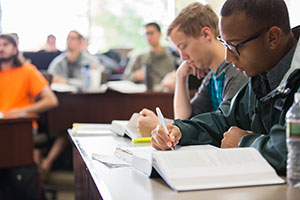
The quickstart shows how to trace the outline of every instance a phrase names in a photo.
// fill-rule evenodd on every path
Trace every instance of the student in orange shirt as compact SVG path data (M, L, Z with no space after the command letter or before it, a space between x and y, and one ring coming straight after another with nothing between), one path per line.
M58 105L57 99L54 93L50 89L46 80L42 75L35 67L34 65L25 62L18 59L18 50L17 45L15 41L11 36L7 35L0 35L0 110L5 116L16 117L23 116L27 113L36 113L45 111L49 109ZM38 96L41 97L39 101L35 102L35 98Z
M24 116L28 113L40 113L58 105L58 101L54 93L50 89L46 80L38 70L31 64L25 62L20 59L17 43L13 37L9 35L0 35L0 112L4 114L5 117L19 117ZM25 168L12 168L5 172L5 178L0 178L0 199L4 194L4 199L9 199L11 196L14 199L38 199L38 194L34 192L37 191L37 187L30 187L36 183L37 186L37 174L35 166L29 166ZM29 189L35 188L35 191L27 192L21 187L29 187ZM33 123L33 130L36 131L37 127L36 123ZM19 180L18 184L14 184L14 180ZM4 175L3 169L1 169L0 174ZM36 97L40 97L38 101L35 101ZM20 175L24 178L19 179ZM8 172L10 175L7 176Z

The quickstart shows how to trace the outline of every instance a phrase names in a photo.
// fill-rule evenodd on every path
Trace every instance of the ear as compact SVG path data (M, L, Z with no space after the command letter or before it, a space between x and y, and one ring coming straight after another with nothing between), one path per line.
M15 56L18 52L18 50L15 46L14 48L13 52L14 50L14 54Z
M282 35L283 34L281 29L279 27L275 26L274 26L272 27L271 27L267 33L267 41L270 49L274 49L277 48L281 41Z
M208 27L203 27L201 31L203 36L205 37L203 38L205 38L210 41L211 41L212 33L210 28Z

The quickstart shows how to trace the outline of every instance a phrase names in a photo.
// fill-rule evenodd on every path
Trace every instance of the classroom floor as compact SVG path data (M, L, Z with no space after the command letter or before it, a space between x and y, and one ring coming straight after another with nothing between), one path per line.
M74 178L74 175L72 171L68 171L60 170L62 171L57 171L51 172L47 180L45 185L46 191L46 196L47 200L75 200Z

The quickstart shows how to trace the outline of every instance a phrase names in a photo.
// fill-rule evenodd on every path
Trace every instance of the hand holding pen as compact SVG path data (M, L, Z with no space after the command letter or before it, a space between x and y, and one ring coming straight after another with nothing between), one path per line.
M173 125L166 125L165 121L161 112L158 107L156 110L161 125L158 125L157 128L152 131L152 146L157 149L160 150L166 150L172 148L172 150L174 150L174 146L178 143L181 137L181 133L178 127Z

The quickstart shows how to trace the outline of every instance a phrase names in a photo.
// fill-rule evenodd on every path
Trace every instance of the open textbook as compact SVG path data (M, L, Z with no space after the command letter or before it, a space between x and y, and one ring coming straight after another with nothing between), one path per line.
M160 152L152 147L151 145L143 146L120 146L116 147L114 154L115 156L128 163L131 164L131 167L149 177L156 176L156 172L152 166L152 153L156 152ZM192 145L188 146L177 147L175 151L180 151L202 149L216 149L216 147L209 145Z
M131 117L129 121L127 120L113 120L111 123L111 130L117 134L121 136L122 136L126 135L132 139L137 138L146 137L150 137L151 135L151 130L141 130L139 131L137 127L138 113L134 113Z
M118 147L115 152L115 155L125 161L131 163L131 167L150 177L157 172L173 190L178 191L200 190L209 189L252 186L276 184L282 184L286 182L278 176L275 171L256 149L252 148L241 148L221 149L208 145L196 145L177 148L175 151L156 151L151 146L145 147Z

